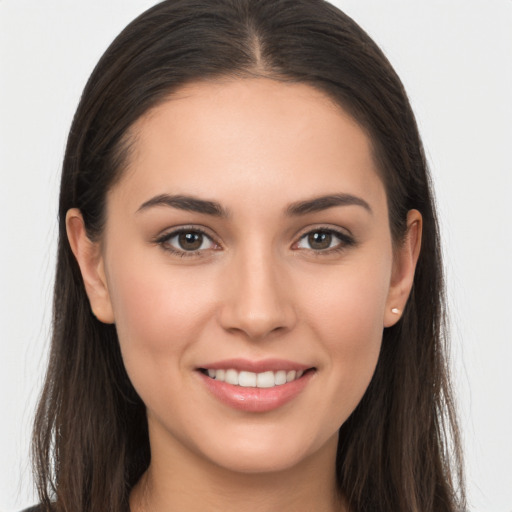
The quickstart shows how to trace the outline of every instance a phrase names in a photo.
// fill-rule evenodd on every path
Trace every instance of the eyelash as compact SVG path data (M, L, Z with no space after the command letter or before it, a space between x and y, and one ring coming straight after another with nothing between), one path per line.
M210 240L210 242L220 247L220 245L205 231L198 227L184 227L165 234L155 239L155 243L162 247L166 251L174 255L181 257L203 257L206 249L201 249L190 251L175 248L169 244L169 241L182 234L199 234ZM305 249L319 257L342 252L348 248L356 245L356 241L352 236L345 233L329 227L317 227L306 232L301 235L298 241L293 244L295 246L312 234L317 233L323 233L331 235L338 239L339 242L333 247L319 250L311 249ZM293 250L300 250L299 247Z
M333 247L319 250L311 249L306 249L315 256L320 257L340 253L345 250L356 245L356 240L350 235L344 232L325 226L321 226L309 230L301 235L298 241L293 245L296 245L309 236L309 235L317 233L323 233L331 235L338 239L338 243Z
M156 239L155 243L161 246L165 250L176 256L183 257L203 257L205 250L200 250L188 251L175 248L169 244L169 241L182 234L199 234L208 239L214 244L218 246L218 245L208 233L199 227L184 227L168 233L166 233Z

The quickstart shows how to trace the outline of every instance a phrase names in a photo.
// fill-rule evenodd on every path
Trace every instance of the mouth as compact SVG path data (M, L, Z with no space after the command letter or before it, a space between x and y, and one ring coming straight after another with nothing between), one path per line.
M272 388L284 385L295 381L301 378L308 372L312 372L316 369L313 366L312 368L293 370L281 370L273 371L269 370L257 373L245 370L239 371L233 368L219 368L215 369L209 368L200 368L199 371L211 379L229 384L234 386L258 388Z
M233 359L213 363L209 363L197 368L197 372L206 388L213 397L231 408L250 413L261 413L273 411L296 399L307 388L317 372L317 368L282 360L249 361L244 359Z

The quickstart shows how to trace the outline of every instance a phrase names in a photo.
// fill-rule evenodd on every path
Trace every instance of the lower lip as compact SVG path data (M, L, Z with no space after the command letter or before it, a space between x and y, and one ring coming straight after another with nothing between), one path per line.
M242 411L251 412L268 412L277 409L282 406L291 401L301 393L307 385L315 372L313 370L309 370L300 378L288 383L268 388L247 387L237 386L213 379L199 371L198 373L209 390L215 397L223 403L231 407Z

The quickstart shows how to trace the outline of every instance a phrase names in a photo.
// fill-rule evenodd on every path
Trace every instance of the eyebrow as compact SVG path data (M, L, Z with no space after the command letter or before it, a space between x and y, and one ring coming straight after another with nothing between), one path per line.
M222 218L229 218L229 212L217 202L213 201L200 199L192 196L184 195L177 195L161 194L152 198L145 202L138 208L137 213L153 207L164 206L176 208L182 210L195 212ZM373 213L369 204L361 198L350 194L334 194L332 195L326 195L307 200L295 202L291 204L286 208L285 213L288 216L300 216L321 211L338 206L347 206L354 205L362 207L370 213Z
M226 218L229 216L227 211L218 203L214 201L200 199L195 197L184 195L176 195L162 194L152 198L145 202L138 208L137 212L140 212L156 206L166 206L175 208L186 211L190 211L214 216L222 218Z
M362 207L372 215L373 212L368 202L359 197L349 194L340 193L340 194L327 195L303 201L292 203L286 210L286 214L289 216L298 216L321 211L338 206L349 206L354 205Z

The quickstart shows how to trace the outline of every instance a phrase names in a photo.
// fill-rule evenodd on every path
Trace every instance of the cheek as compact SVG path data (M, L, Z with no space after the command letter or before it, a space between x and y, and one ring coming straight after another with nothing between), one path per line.
M391 258L382 257L380 261L376 260L364 264L340 266L329 277L312 279L303 284L304 298L302 302L308 306L308 323L315 326L322 333L322 337L331 342L336 346L355 344L354 349L363 348L367 342L373 343L376 338L380 340L383 330L384 316L391 273Z
M118 336L125 365L130 376L134 381L141 380L138 375L150 370L161 368L163 372L168 372L169 367L177 368L176 363L180 363L187 348L198 338L206 316L212 311L213 303L212 290L204 286L210 280L197 270L176 272L172 266L146 261L144 265L134 264L135 258L113 258L116 264L109 276L109 287Z
M333 411L333 427L339 427L348 417L359 403L371 380L378 360L382 340L383 324L390 273L387 265L377 265L372 267L350 268L342 271L326 286L309 295L306 323L314 330L314 335L321 343L326 356L325 368L330 377L326 390L324 408ZM311 283L308 289L314 289Z

